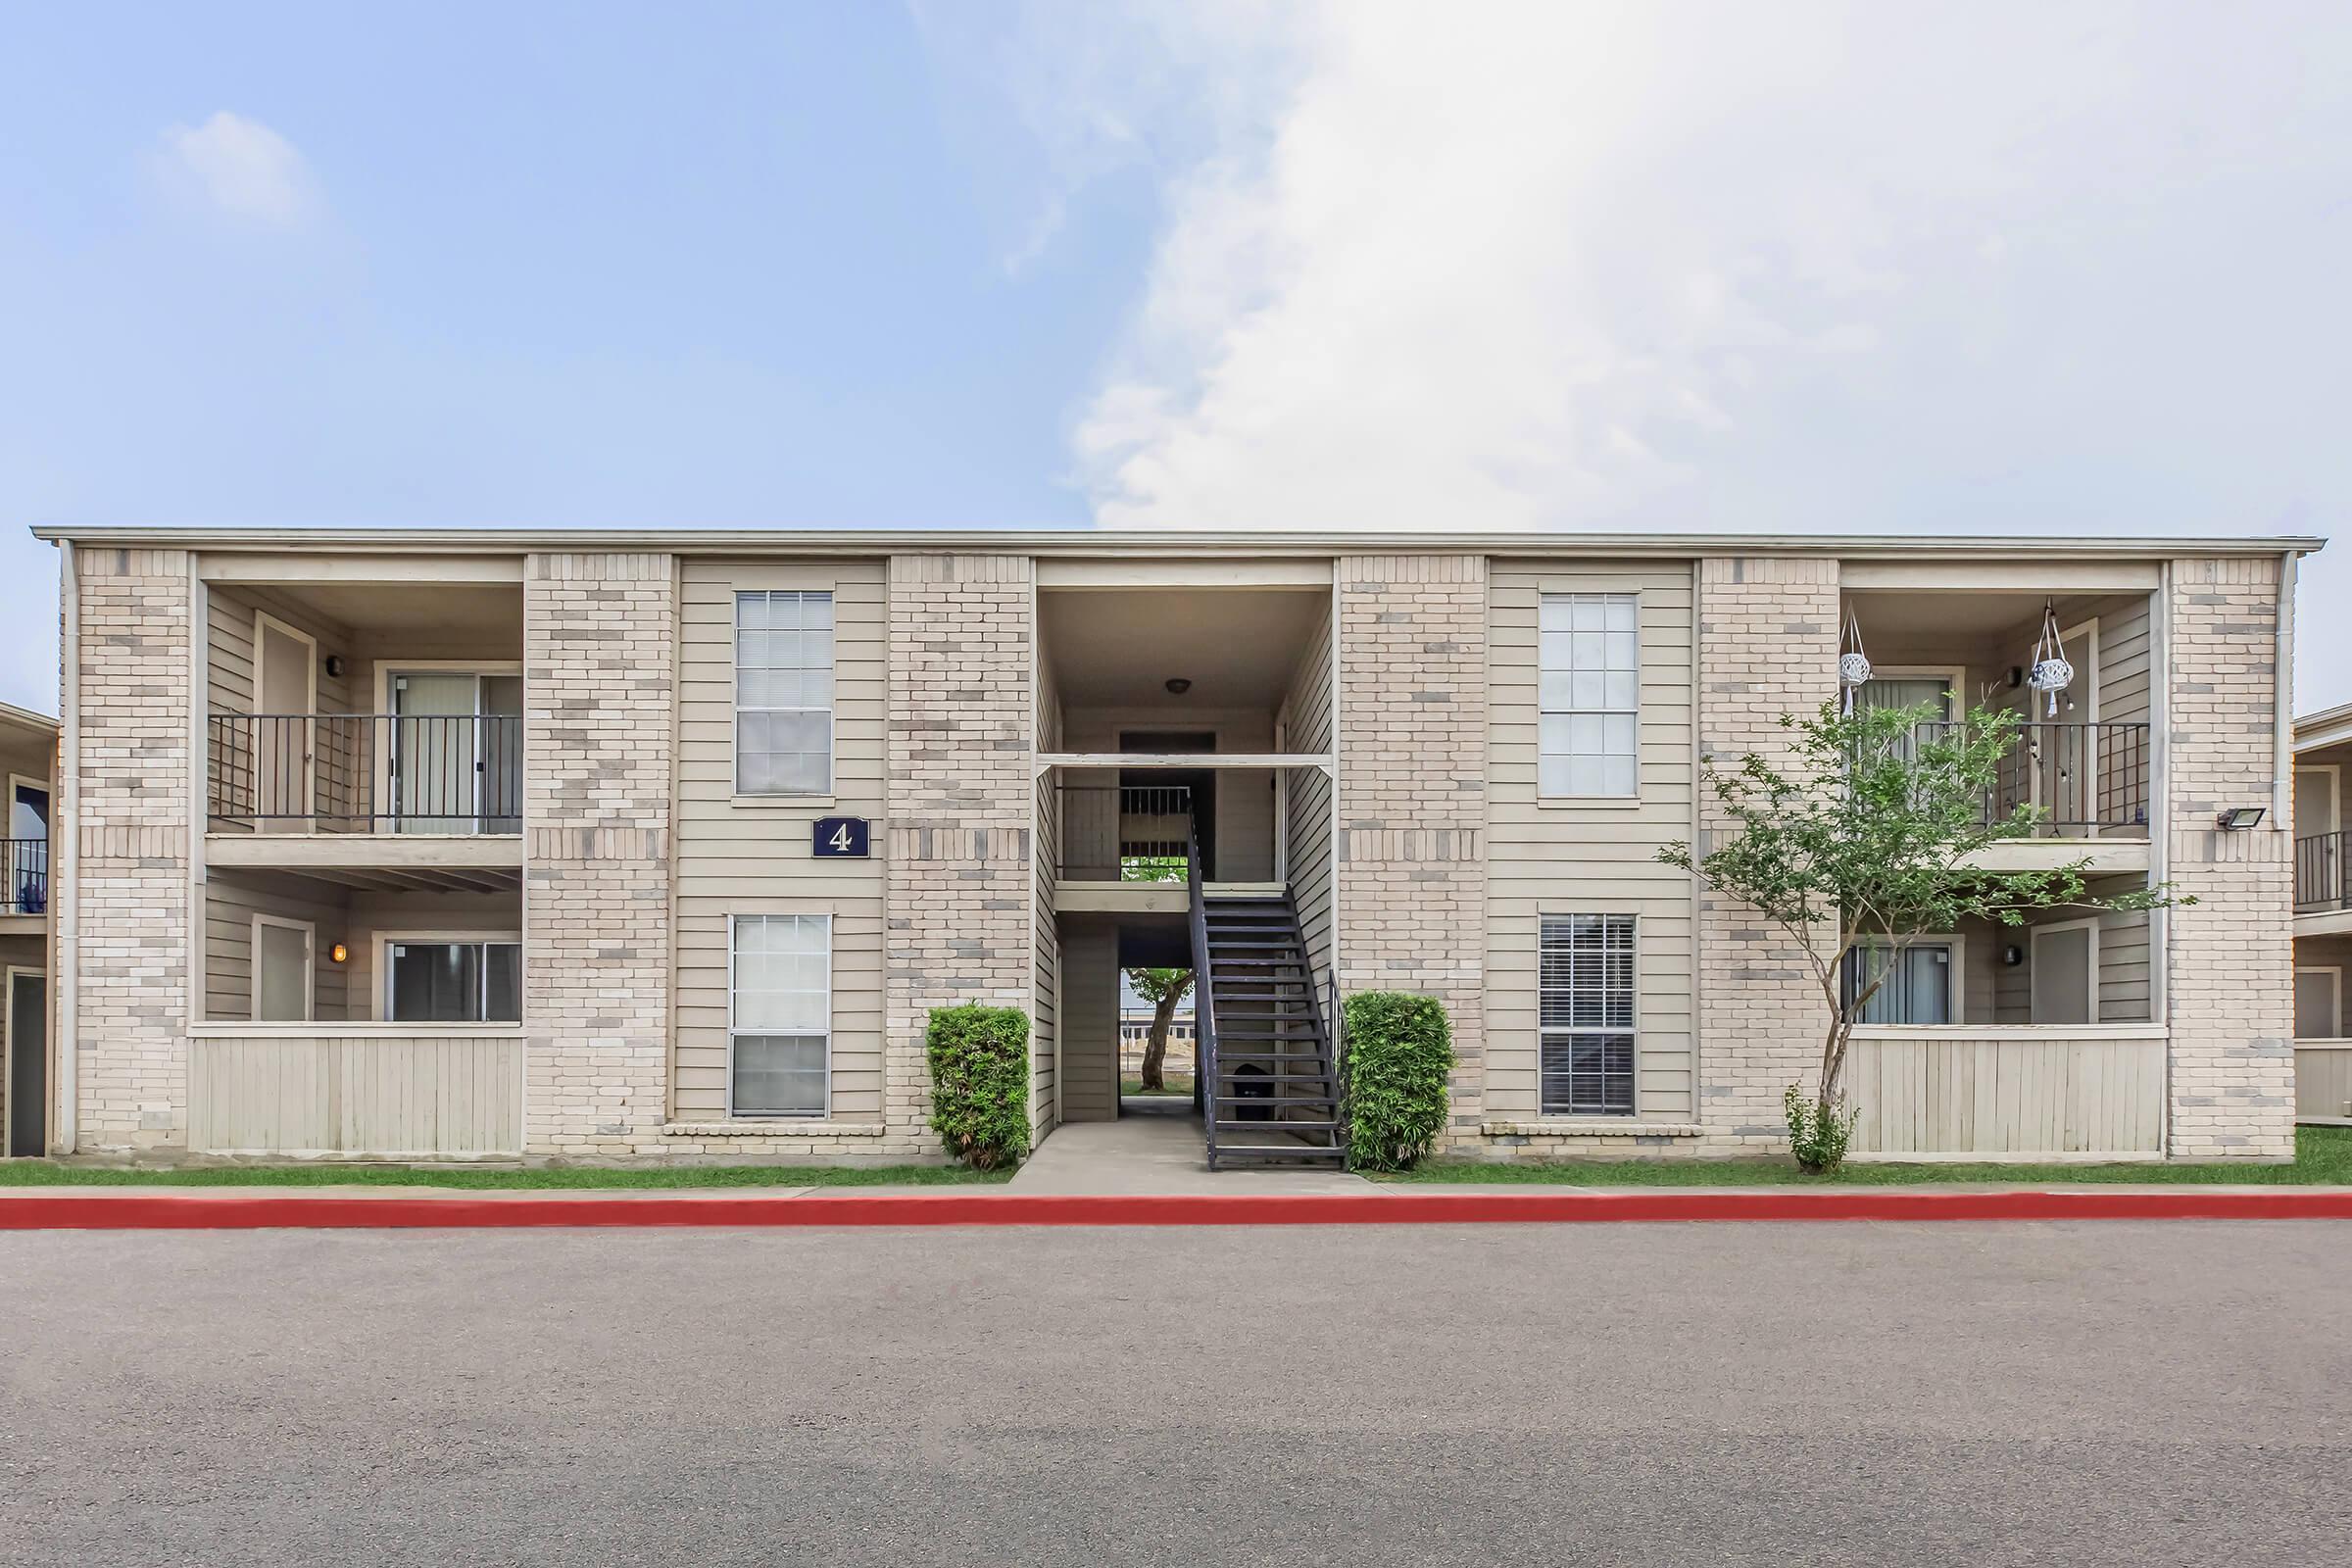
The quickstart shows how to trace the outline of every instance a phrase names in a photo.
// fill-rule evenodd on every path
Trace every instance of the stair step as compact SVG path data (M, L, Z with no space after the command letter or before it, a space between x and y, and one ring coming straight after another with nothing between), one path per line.
M1345 1150L1330 1146L1295 1146L1220 1145L1215 1148L1218 1157L1296 1160L1302 1162L1338 1160L1345 1157Z

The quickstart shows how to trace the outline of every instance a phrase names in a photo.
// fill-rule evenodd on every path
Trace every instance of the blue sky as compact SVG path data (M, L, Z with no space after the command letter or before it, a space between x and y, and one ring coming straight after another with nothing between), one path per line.
M0 64L0 699L54 706L54 557L22 524L1150 525L1790 529L1987 534L2334 532L2352 495L2342 281L2352 265L2352 11L2278 3L2246 27L2217 9L2105 4L1961 7L1328 3L959 3L338 8L215 5L19 7ZM2299 705L2352 701L2352 642L2334 550L2308 568Z

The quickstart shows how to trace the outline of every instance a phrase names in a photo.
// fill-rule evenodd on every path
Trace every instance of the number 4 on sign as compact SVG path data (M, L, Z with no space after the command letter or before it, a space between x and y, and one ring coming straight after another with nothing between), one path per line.
M866 858L869 854L869 824L865 819L853 817L827 817L818 819L812 824L812 853L819 858Z

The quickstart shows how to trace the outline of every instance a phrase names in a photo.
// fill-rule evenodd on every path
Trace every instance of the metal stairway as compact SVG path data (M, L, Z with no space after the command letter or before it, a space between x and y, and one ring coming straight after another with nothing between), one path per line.
M1292 897L1207 897L1200 880L1196 852L1191 880L1196 974L1196 1028L1209 1168L1229 1160L1293 1165L1334 1166L1344 1163L1336 1065Z

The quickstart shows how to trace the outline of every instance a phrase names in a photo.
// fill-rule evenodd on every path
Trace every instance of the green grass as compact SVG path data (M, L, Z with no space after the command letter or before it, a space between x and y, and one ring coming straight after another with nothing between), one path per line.
M607 1168L579 1166L521 1168L381 1165L253 1165L175 1168L118 1168L36 1160L0 1160L0 1188L65 1186L310 1187L332 1186L424 1187L465 1190L723 1189L760 1187L995 1184L1010 1179L1010 1170L980 1173L961 1166L906 1165L865 1168L760 1165Z
M2151 1163L2124 1164L1850 1163L1830 1176L1807 1175L1788 1160L1664 1159L1500 1164L1454 1160L1432 1161L1413 1171L1372 1178L1376 1180L1420 1183L1551 1184L1599 1187L1886 1186L1943 1183L2017 1185L2055 1183L2297 1185L2352 1185L2352 1127L2298 1127L2296 1160L2285 1165Z
M1148 1091L1143 1089L1140 1075L1124 1075L1119 1083L1122 1096L1160 1095L1191 1098L1193 1088L1190 1074L1170 1073L1163 1080L1164 1088Z

